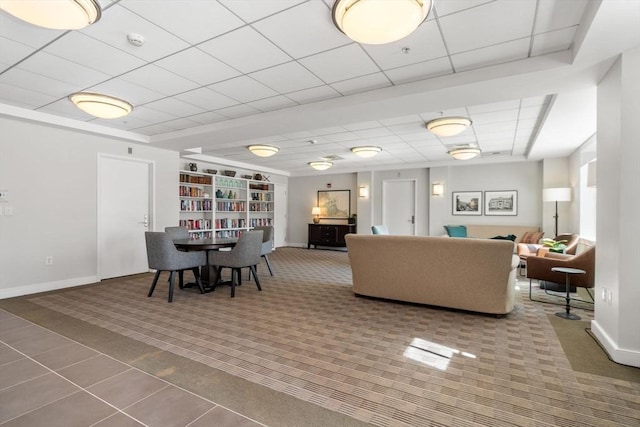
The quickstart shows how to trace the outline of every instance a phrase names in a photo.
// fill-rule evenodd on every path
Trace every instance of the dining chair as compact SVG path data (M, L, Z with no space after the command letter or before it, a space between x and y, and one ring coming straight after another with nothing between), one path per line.
M273 238L274 230L273 226L258 226L253 228L254 232L255 231L263 230L263 234L261 250L260 256L264 258L271 276L274 276L272 269L268 256L273 250Z
M179 226L173 226L169 227L165 227L165 232L169 235L172 240L177 240L188 239L190 238L188 228ZM178 271L179 281L179 287L182 289L184 286L184 270Z
M259 291L262 290L256 271L256 265L260 262L263 233L262 229L257 231L243 231L239 237L237 242L231 251L212 251L209 255L209 264L216 266L217 271L218 283L220 285L222 268L232 268L231 287L231 298L235 297L235 287L241 285L241 269L247 267L249 268Z
M197 284L201 293L206 293L200 278L199 270L200 266L206 264L206 256L204 251L195 251L187 252L179 251L175 246L170 236L164 232L145 232L145 236L149 269L156 269L153 281L147 297L151 297L155 289L159 277L162 271L170 271L168 301L170 304L173 300L174 280L174 273L189 269L193 271Z

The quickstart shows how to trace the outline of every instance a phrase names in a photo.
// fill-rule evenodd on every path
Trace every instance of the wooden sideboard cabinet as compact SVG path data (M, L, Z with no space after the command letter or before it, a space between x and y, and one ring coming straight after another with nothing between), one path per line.
M356 224L308 224L308 250L313 244L314 248L318 246L339 247L346 247L344 236L349 233L356 233Z

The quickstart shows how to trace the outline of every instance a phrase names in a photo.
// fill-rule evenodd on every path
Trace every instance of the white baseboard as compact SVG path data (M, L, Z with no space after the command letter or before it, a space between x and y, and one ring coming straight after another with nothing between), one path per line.
M591 330L599 342L605 349L611 358L616 362L621 364L640 368L640 351L636 351L620 348L602 328L597 322L596 320L591 320Z
M41 283L4 289L0 289L0 299L3 299L44 292L68 288L87 284L96 283L98 280L97 276L88 276L86 277L82 277L67 279L59 281Z

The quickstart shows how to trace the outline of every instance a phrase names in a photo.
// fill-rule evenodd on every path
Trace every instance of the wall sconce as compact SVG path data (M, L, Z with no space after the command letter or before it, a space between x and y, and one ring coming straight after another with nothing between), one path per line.
M439 197L444 195L444 184L440 183L433 183L432 186L432 196L437 196Z
M319 216L321 212L321 208L319 207L313 207L312 210L312 215L314 215L313 222L314 224L318 224L320 220L319 217Z
M359 189L359 193L358 193L360 198L368 198L369 196L369 188L366 186L360 186Z

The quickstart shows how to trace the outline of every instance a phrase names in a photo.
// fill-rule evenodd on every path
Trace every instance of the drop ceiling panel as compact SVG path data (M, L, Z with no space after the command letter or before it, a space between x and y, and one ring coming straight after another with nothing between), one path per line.
M198 48L204 51L230 66L244 73L248 73L270 67L290 61L291 57L251 27L244 27L199 45Z
M198 84L157 66L153 64L150 64L125 74L119 77L119 79L144 87L165 95L173 95L182 93L193 89L199 86Z
M298 61L304 66L325 82L330 83L357 77L381 71L358 44L351 44L346 46L335 49L307 57ZM340 64L340 67L336 67L335 64Z
M541 34L534 36L531 52L533 56L541 55L546 53L555 52L568 49L570 48L574 39L578 27L576 26L564 29Z
M284 96L274 96L274 97L262 99L257 101L249 102L248 105L252 107L261 111L270 111L293 106L298 105L297 103L288 98Z
M549 31L556 30L580 24L581 18L588 3L588 0L574 0L570 1L556 0L546 0L548 1L539 2L537 8L536 20L533 33L537 34Z
M451 60L456 71L461 71L480 68L482 67L526 58L528 55L530 41L529 37L512 41L459 54L451 55Z
M47 76L55 80L68 83L81 88L87 87L108 80L111 76L83 66L75 62L72 62L45 52L41 52L36 55L31 56L19 64L18 68L38 74L46 73Z
M216 112L225 116L229 118L235 118L242 117L254 114L261 112L260 111L246 104L241 104L217 110Z
M355 93L387 87L392 85L391 81L382 73L378 72L372 74L332 83L331 87L343 95L347 95Z
M290 62L285 64L280 65L267 69L255 72L250 74L251 77L276 91L280 93L287 93L322 85L323 82L306 69L296 62Z
M436 0L433 6L433 10L435 10L439 17L443 17L447 15L484 4L489 3L494 0L454 0L438 1Z
M386 76L395 84L399 84L416 81L452 73L453 71L449 57L442 58L392 69L385 71Z
M276 96L278 93L272 89L249 77L245 76L238 77L208 86L208 87L220 93L233 98L241 102L248 102L271 97Z
M15 63L34 52L35 49L22 43L20 43L5 37L0 37L0 53L1 51L0 59L3 64L7 64L7 66Z
M74 92L74 86L68 83L62 82L28 71L13 68L0 75L0 83L8 85L12 85L27 90L44 94L52 97L56 99L61 98L66 98L69 94ZM0 94L1 98L5 94Z
M43 94L0 82L0 90L2 101L8 104L29 109L36 109L41 106L47 104L56 100L57 98Z
M222 4L247 23L253 22L304 2L305 0L280 0L268 2L266 1L244 0L220 0L221 5Z
M88 88L89 90L107 94L124 99L136 106L166 97L163 94L120 79L113 79Z
M341 96L336 90L329 86L324 85L311 88L293 92L287 93L287 97L301 104L309 103L327 99L335 98Z
M201 113L205 111L205 109L183 101L177 98L165 98L160 100L154 101L146 104L149 108L170 114L177 118Z
M200 124L207 124L214 123L226 120L227 118L219 113L213 112L207 112L198 114L189 116L190 120Z
M157 61L155 65L202 85L207 85L235 77L241 73L199 49L194 47L180 52Z
M215 110L232 106L238 104L238 101L205 87L180 94L175 96L175 98L190 104L198 106L205 110Z
M0 36L23 44L35 49L39 49L58 37L64 34L64 31L43 28L25 23L19 19L7 13L0 11Z
M63 98L51 103L44 106L37 110L40 112L63 116L71 119L78 120L85 122L92 122L95 118L76 107L68 98Z

